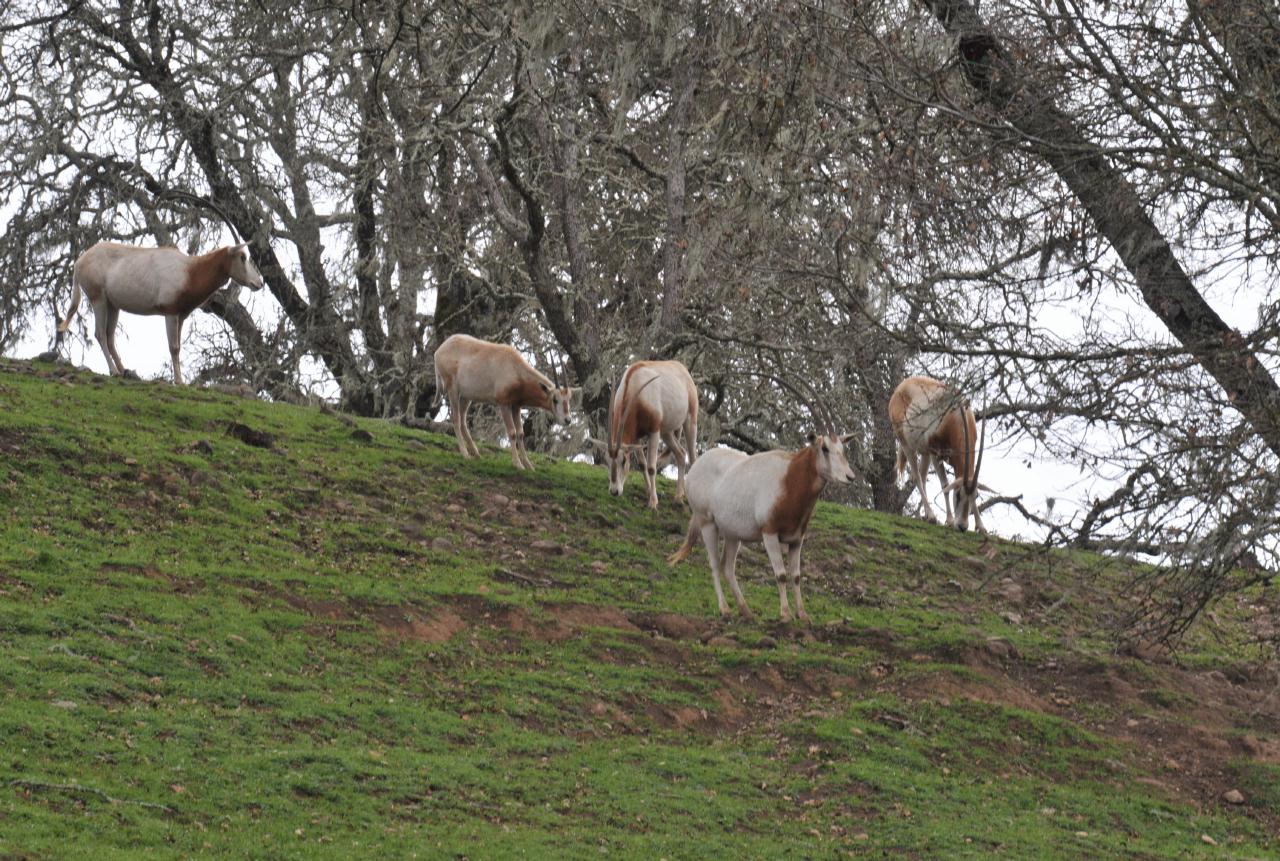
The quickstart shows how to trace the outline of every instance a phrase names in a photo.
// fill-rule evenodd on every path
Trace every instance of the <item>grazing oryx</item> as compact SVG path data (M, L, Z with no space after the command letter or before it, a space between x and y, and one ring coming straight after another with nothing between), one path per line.
M95 336L101 345L111 374L124 375L124 368L115 347L114 339L120 310L142 315L165 315L175 385L182 383L179 356L182 326L187 316L230 280L255 290L263 286L262 277L251 262L245 245L223 247L199 256L190 256L173 247L150 248L100 241L81 255L73 265L73 298L66 319L58 325L57 338L59 342L79 309L81 290L89 297L95 320Z
M696 459L698 404L697 387L685 366L677 361L638 361L626 369L611 401L608 420L609 437L604 449L609 469L610 491L613 495L622 495L632 455L647 447L644 463L649 508L657 510L656 482L659 438L665 442L677 466L677 501L685 496L685 474ZM684 446L677 440L677 432L683 430Z
M962 531L967 530L970 513L978 531L987 534L980 517L976 496L979 489L990 492L990 488L978 482L983 452L980 446L975 459L974 445L978 441L973 411L957 394L938 381L924 376L913 376L903 381L893 392L888 407L889 417L898 442L897 469L900 478L905 466L909 470L920 495L920 509L924 518L932 522L937 522L926 493L926 481L930 465L935 468L943 489L948 519L954 527ZM950 463L954 477L948 484L943 461Z
M436 406L446 394L460 451L464 457L479 456L479 451L469 432L466 417L470 404L474 401L496 404L507 430L513 463L517 469L534 469L525 449L521 410L527 407L548 410L559 425L570 421L570 400L576 389L570 389L566 382L559 386L530 366L514 347L482 340L463 334L456 334L449 337L435 352Z
M686 558L700 533L706 547L720 615L730 614L720 582L721 573L727 579L741 615L752 617L734 574L740 543L763 541L778 584L781 621L788 622L792 618L785 586L790 579L798 619L808 622L800 589L800 551L817 497L829 480L843 485L855 477L844 454L844 442L850 438L828 433L809 436L810 445L797 452L774 450L750 456L732 449L718 448L705 452L688 474L688 494L692 513L685 542L668 560L673 566ZM724 536L723 554L717 551L719 537Z

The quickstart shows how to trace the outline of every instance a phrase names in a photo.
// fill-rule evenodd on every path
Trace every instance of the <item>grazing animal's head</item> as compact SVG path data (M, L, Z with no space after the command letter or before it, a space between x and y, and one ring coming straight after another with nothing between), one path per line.
M639 402L640 393L649 385L660 378L655 374L628 395L624 403L619 406L617 397L610 407L610 413L608 417L609 437L605 450L606 461L609 469L609 490L612 495L621 496L624 491L626 478L630 469L633 454L640 449L641 445L634 441L630 443L624 442L624 433L628 423ZM621 413L615 410L621 405ZM626 385L626 376L622 386ZM623 396L629 394L624 391Z
M571 418L571 399L582 390L576 387L570 388L567 366L558 365L553 358L552 363L553 373L555 377L554 381L543 378L539 381L539 385L547 399L555 422L561 425L568 425Z
M962 430L963 471L949 484L944 488L943 493L952 493L953 511L952 526L961 531L967 531L971 516L980 524L978 512L977 492L981 490L989 492L994 492L989 487L979 482L978 478L985 446L985 422L980 437L976 459L974 455L974 441L972 433L975 423L972 411L963 405L959 409L959 424Z
M263 287L263 278L256 268L250 258L247 245L241 244L231 248L230 252L231 260L230 277L238 283L255 291Z
M819 476L825 480L845 485L854 479L855 475L847 460L844 447L845 443L852 439L852 434L842 436L831 432L822 434L810 433L808 437L809 445L816 451L816 468Z
M556 386L543 383L541 387L551 403L553 417L555 422L562 425L566 425L570 422L571 414L571 400L575 391L567 386Z

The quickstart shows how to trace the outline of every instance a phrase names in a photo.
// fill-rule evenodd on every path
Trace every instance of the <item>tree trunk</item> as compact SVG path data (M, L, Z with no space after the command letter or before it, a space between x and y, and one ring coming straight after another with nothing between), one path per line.
M1280 456L1280 387L1246 347L1240 334L1226 325L1195 288L1168 243L1145 210L1135 188L1108 159L1102 148L1086 139L1071 117L1057 108L1035 85L1007 48L985 24L969 0L919 0L958 41L959 61L968 81L983 100L1019 133L1025 147L1045 159L1082 203L1135 280L1146 303L1221 387L1230 401L1272 451Z

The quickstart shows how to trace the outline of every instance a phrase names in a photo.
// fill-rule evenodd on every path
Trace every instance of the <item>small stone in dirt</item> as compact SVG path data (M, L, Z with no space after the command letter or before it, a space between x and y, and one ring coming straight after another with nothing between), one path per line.
M358 428L353 430L350 435L352 439L361 442L370 443L374 441L374 437L372 433L366 429Z
M51 705L58 708L70 710L78 707L74 701L66 700L56 700L51 702Z
M511 499L504 495L495 493L489 496L489 502L495 506L501 508L505 508L511 504Z
M985 647L987 652L994 657L1001 659L1011 658L1017 656L1017 652L1013 645L1006 640L998 637L990 637L986 642Z
M777 640L771 636L765 635L760 638L757 642L757 647L764 649L769 649L776 648L778 644Z
M407 446L414 449L422 449L426 448L426 444L420 440L412 438L405 442Z
M1245 803L1245 797L1239 790L1234 788L1223 792L1222 799L1229 804L1238 805Z
M1200 837L1201 841L1209 845L1214 846L1218 845L1216 840L1207 834L1202 834Z
M231 422L227 427L226 433L251 446L270 449L274 447L274 437L269 433L262 431L255 430L243 424L236 422Z
M567 552L566 548L557 542L543 539L531 542L530 547L532 549L551 554L555 554L559 555Z
M908 729L910 725L908 721L900 717L885 713L876 716L876 720L883 725L899 730L904 730Z
M454 514L460 514L465 512L465 508L463 506L456 503L452 503L444 505L444 511Z
M200 439L190 445L191 450L207 455L212 455L214 450L212 444L208 440Z
M447 550L453 548L453 542L446 537L440 536L431 540L431 548L439 550Z
M1014 604L1021 604L1024 600L1024 592L1022 586L1010 578L1003 578L995 592L1007 601Z
M707 640L706 645L715 648L739 648L740 646L736 640L730 637L722 635L716 635Z
M608 567L606 562L598 560L591 563L590 567L593 572L598 574L602 574L606 572Z
M678 614L664 613L656 616L652 619L653 628L659 633L668 638L680 640L695 639L699 634L699 627L687 618Z
M137 466L138 462L135 458L127 457L123 461L126 466Z
M1002 619L1012 625L1017 626L1022 625L1023 621L1021 614L1011 611L1007 611L1002 614Z

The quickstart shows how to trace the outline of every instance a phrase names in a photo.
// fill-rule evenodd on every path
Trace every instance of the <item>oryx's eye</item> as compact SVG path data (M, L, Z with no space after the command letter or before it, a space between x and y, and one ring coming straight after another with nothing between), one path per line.
M822 452L824 455L829 454L829 450L828 446L824 444L822 447Z

